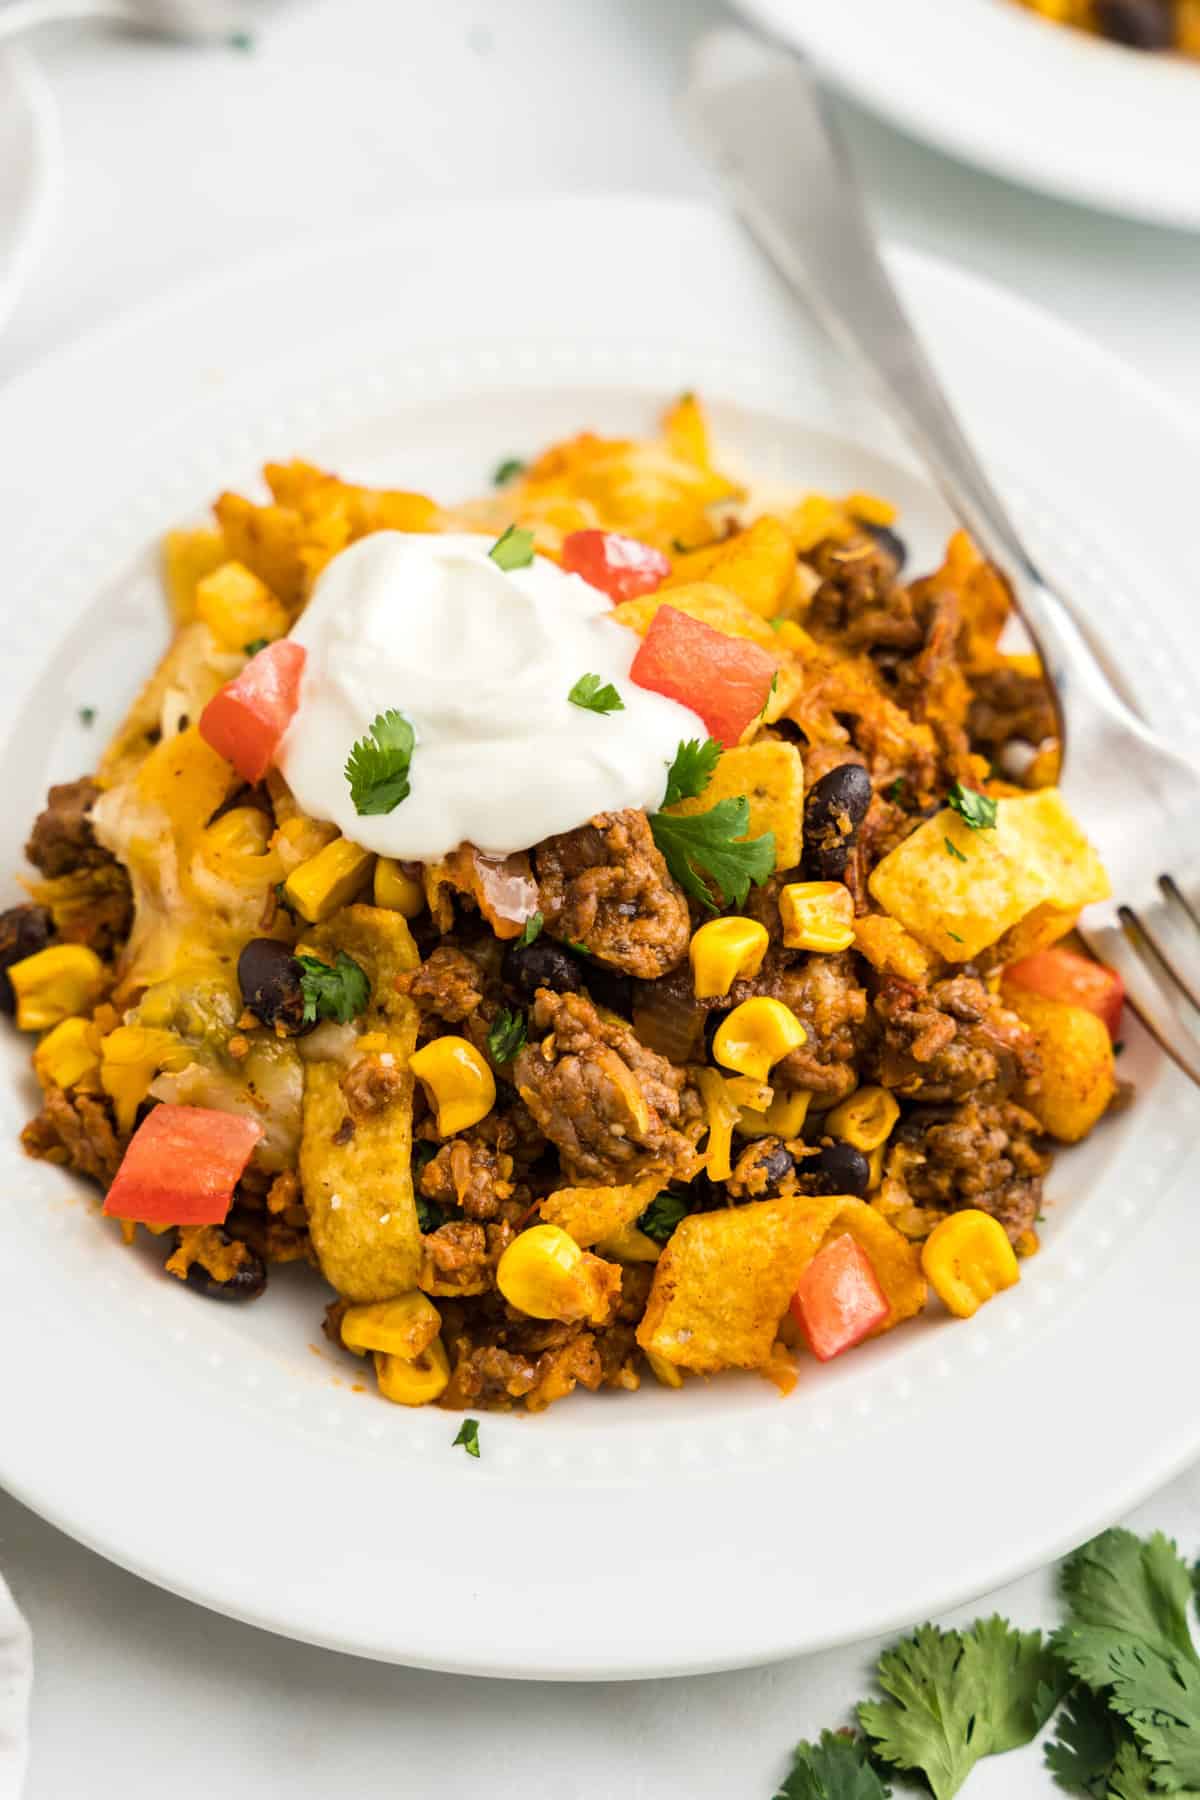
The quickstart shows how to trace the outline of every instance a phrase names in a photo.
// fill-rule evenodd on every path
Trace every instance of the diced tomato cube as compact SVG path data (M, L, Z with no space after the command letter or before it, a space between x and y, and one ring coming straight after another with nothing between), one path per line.
M663 553L637 539L597 529L585 529L568 534L562 543L561 560L563 569L577 574L618 602L654 593L671 571L671 563Z
M736 745L746 727L763 712L777 668L775 660L755 642L730 636L666 604L659 607L631 666L631 679L638 685L678 701L701 717L710 736L727 746Z
M890 1307L868 1258L856 1240L846 1232L822 1249L804 1271L789 1307L816 1358L825 1362L859 1343L888 1318Z
M1119 1034L1124 996L1123 980L1119 973L1085 956L1054 945L1005 968L1004 980L1046 998L1086 1009L1101 1018L1114 1041Z
M107 1216L157 1224L196 1225L223 1223L228 1213L235 1187L264 1128L255 1120L224 1111L173 1104L159 1104L135 1131L102 1207Z
M305 648L289 639L281 639L266 646L211 699L199 718L199 732L206 742L232 764L245 782L255 783L265 775L299 703L300 684L306 657Z

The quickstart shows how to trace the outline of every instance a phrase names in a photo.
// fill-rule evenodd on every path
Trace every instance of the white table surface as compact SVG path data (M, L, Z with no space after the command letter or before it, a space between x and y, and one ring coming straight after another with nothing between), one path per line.
M0 381L24 369L90 324L172 284L264 249L417 205L552 191L644 190L703 197L711 185L675 126L671 106L689 39L724 11L712 0L442 0L311 0L274 15L252 54L200 53L66 33L43 42L43 60L63 116L67 186L54 239L0 343ZM768 1800L796 1738L837 1723L863 1689L870 1647L722 1677L604 1687L493 1683L387 1668L285 1642L207 1613L119 1572L0 1494L0 1562L35 1631L33 1753L26 1800L160 1800L328 1799L329 1794L604 1800ZM1200 241L1073 210L955 166L854 114L851 131L885 230L997 278L1074 320L1180 398L1200 406ZM1200 1549L1200 1474L1189 1475L1147 1505L1132 1523L1176 1532L1189 1555ZM965 1790L970 1800L1054 1793L1035 1751L982 1765ZM1050 1576L1043 1573L993 1599L1023 1625L1052 1617Z

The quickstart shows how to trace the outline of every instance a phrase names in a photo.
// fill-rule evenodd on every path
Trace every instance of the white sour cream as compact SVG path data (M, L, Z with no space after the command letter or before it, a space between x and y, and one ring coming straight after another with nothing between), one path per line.
M598 812L661 805L668 767L681 740L708 735L691 709L632 684L628 673L640 640L612 618L609 597L540 556L525 568L505 573L488 555L491 539L464 534L425 535L379 532L360 540L329 563L291 637L307 650L298 709L276 758L301 807L372 851L407 860L434 861L464 842L502 856L578 826ZM352 747L381 712L400 710L416 732L408 796L389 814L359 816L343 771ZM589 672L616 686L625 710L602 715L567 701L568 692Z

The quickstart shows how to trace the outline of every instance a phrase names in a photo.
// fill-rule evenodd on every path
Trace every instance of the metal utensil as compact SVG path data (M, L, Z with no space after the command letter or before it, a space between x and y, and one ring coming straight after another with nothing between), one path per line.
M1121 973L1130 1001L1163 1048L1200 1085L1200 770L1148 727L1116 690L1122 683L1115 657L1075 617L1035 564L953 413L882 264L840 130L810 68L800 57L739 30L719 30L700 40L684 102L687 118L714 160L741 218L789 286L813 309L825 330L920 455L947 500L987 556L1005 571L1056 696L1064 744L1062 790L1084 818L1107 867L1116 899L1087 910L1081 930L1094 955Z
M0 41L44 25L66 21L90 21L124 27L154 36L198 43L227 43L245 29L246 11L221 0L8 0L0 5Z

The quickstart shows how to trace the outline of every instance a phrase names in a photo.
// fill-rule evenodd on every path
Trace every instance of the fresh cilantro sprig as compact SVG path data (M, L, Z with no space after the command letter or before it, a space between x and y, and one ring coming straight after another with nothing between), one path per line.
M947 798L948 806L957 813L971 830L986 830L995 828L997 821L997 801L956 781L950 789Z
M498 1012L487 1034L488 1048L495 1062L501 1064L511 1061L524 1046L527 1041L527 1026L524 1013L503 1006Z
M490 549L488 554L498 567L506 572L512 572L531 565L534 559L534 535L531 530L511 525Z
M586 672L572 687L567 696L569 702L579 707L602 715L625 710L625 705L614 685L602 682L601 675Z
M775 1795L774 1800L889 1800L892 1791L882 1780L868 1760L866 1747L861 1739L842 1732L824 1731L818 1743L803 1742L795 1747L791 1772Z
M638 1228L657 1243L665 1243L690 1209L686 1198L665 1190L653 1199L637 1220Z
M526 947L533 943L542 931L544 923L544 916L540 910L534 912L525 922L524 926L516 942L519 947Z
M343 951L338 950L335 964L331 965L316 958L302 955L298 957L301 968L301 990L304 1002L303 1023L310 1023L319 1019L332 1019L346 1024L364 1011L368 1003L371 990L369 978L359 964Z
M771 830L751 840L745 836L750 822L749 800L743 795L726 797L705 812L681 817L658 811L647 816L654 840L675 880L707 911L717 912L713 889L724 904L743 905L751 884L762 885L775 870L775 839Z
M409 774L414 746L414 733L411 724L401 713L393 709L377 715L370 725L367 735L355 742L344 770L356 811L361 816L389 814L411 792Z
M452 1447L462 1446L469 1456L479 1459L481 1454L479 1440L479 1421L473 1418L465 1418L452 1443Z
M511 457L502 460L496 467L493 473L492 482L495 487L503 487L521 475L525 471L526 464L521 458Z
M664 809L684 799L700 797L709 784L723 749L721 742L710 737L702 742L698 740L681 741L668 771L667 784L662 804Z

